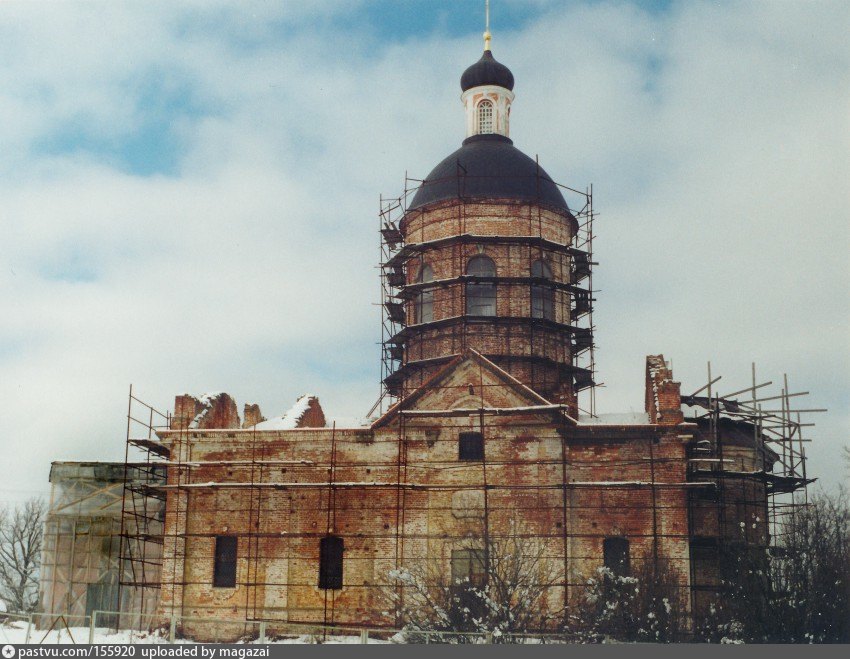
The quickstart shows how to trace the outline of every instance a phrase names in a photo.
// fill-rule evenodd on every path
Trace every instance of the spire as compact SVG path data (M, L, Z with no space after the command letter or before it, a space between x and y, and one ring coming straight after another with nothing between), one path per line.
M485 31L483 35L484 41L484 52L491 50L490 45L491 38L492 36L490 32L489 25L489 0L485 0Z
M485 0L485 16L484 51L478 62L467 68L461 76L461 100L464 104L466 115L466 131L467 137L479 135L498 135L509 138L509 122L510 106L514 98L512 90L514 85L513 75L507 67L495 60L490 49L491 36L490 27L489 0Z

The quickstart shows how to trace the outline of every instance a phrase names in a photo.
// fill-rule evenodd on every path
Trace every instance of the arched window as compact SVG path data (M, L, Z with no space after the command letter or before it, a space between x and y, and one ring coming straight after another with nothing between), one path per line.
M415 323L427 323L433 321L433 302L434 296L433 289L426 289L418 292L415 299ZM417 283L425 283L433 281L433 272L431 266L427 264L423 264L420 268Z
M479 103L477 110L478 128L478 134L486 134L493 133L493 105L491 101L487 100L484 100Z
M496 284L493 282L471 281L466 284L466 314L474 316L496 316ZM493 260L486 256L480 255L470 259L467 266L467 275L475 277L495 277L497 272Z
M554 289L544 284L534 282L531 286L531 314L533 318L542 318L550 320L554 320ZM531 277L549 280L552 280L552 271L548 264L542 260L535 260L531 266Z

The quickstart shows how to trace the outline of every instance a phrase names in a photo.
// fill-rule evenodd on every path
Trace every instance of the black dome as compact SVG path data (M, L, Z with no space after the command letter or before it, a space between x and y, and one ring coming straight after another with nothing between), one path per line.
M536 202L571 214L559 188L535 161L513 146L513 142L509 138L496 134L481 134L465 139L462 147L450 155L435 167L421 185L408 208L410 210L442 200L462 198L505 198Z
M504 65L495 60L490 50L485 50L482 56L477 62L466 69L461 78L461 87L464 92L471 88L486 85L497 85L512 90L514 85L514 77L510 70Z

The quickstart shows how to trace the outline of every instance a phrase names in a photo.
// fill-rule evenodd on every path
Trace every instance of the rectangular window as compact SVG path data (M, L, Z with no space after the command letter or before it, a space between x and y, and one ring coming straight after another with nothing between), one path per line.
M484 458L484 450L483 435L478 432L464 432L459 434L459 460L470 461L482 461Z
M472 585L480 586L484 584L486 574L484 556L483 550L477 549L462 549L451 551L451 572L453 584L464 583L467 578Z
M467 315L476 316L496 316L496 285L492 283L469 282L466 286L466 311Z
M237 536L216 536L215 541L213 587L225 587L230 588L235 587L236 583L237 547Z
M615 575L622 576L628 575L630 570L629 541L625 538L619 537L604 538L603 544L604 566L610 569Z
M343 586L343 562L344 542L342 538L335 536L328 536L320 539L319 588L326 589L341 589Z
M554 289L536 285L531 287L531 301L532 303L531 310L533 318L542 318L550 320L554 320Z
M434 317L433 314L434 290L427 290L419 293L416 299L415 316L416 323L426 323L433 322Z

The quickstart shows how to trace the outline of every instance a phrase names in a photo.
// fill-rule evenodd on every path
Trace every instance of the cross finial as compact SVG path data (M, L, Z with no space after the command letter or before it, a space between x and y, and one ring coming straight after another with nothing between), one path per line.
M484 50L486 51L490 50L491 33L489 29L489 0L485 0L485 31L483 36L484 38Z

